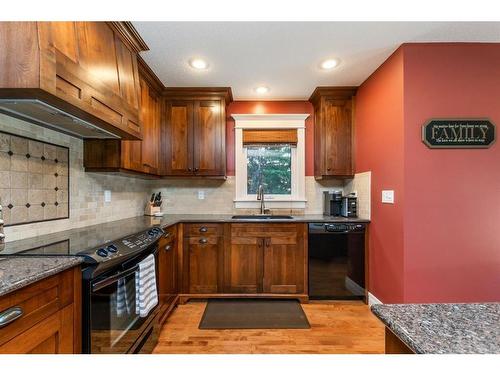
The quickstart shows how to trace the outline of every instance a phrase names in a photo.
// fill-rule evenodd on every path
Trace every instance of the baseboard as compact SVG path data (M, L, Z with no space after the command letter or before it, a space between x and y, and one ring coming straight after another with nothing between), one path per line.
M365 289L358 284L350 278L347 275L345 278L345 285L346 289L350 291L353 295L360 296L364 296L365 294Z
M377 304L382 304L382 302L372 294L369 291L368 293L368 305L371 306Z

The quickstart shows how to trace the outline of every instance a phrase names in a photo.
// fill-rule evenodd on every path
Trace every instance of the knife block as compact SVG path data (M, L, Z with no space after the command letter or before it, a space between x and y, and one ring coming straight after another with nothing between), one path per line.
M154 216L156 212L157 213L161 212L161 207L156 207L150 202L148 202L145 209L145 215L148 216Z

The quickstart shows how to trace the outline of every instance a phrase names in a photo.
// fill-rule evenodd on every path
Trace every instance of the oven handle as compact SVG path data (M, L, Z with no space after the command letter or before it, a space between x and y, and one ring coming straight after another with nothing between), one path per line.
M118 280L125 277L129 276L129 275L134 273L139 269L139 265L137 265L133 267L124 271L122 271L111 276L103 280L97 282L92 285L92 292L98 291L98 290L103 288L114 283Z

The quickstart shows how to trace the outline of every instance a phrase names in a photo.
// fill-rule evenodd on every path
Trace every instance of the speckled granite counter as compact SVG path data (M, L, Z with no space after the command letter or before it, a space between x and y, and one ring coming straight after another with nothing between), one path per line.
M269 223L300 222L337 223L347 222L368 223L368 220L352 218L334 217L319 215L313 215L295 216L291 219L270 220L242 219L232 219L232 215L220 215L174 214L161 217L152 217L142 216L99 224L55 233L8 242L0 250L0 257L29 251L34 255L56 254L67 255L73 255L79 252L84 251L135 233L146 230L154 226L160 226L164 228L182 222L217 222L221 223L230 222L260 222Z
M289 219L270 220L268 219L258 219L254 218L250 219L233 219L231 214L209 215L211 214L175 214L171 215L164 215L161 220L161 224L163 227L181 222L259 222L269 223L278 222L307 222L330 223L343 223L350 222L369 223L368 219L355 218L335 217L320 215L293 215L293 218Z
M177 214L160 217L150 217L142 216L43 235L5 243L0 249L0 295L4 294L38 280L61 271L82 261L73 255L77 253L98 247L104 244L148 229L154 226L160 226L164 228L182 222L258 222L273 223L282 222L351 222L368 223L368 220L316 215L295 216L291 219L272 220L238 219L232 219L232 215L218 215ZM20 258L15 258L21 253L26 256ZM55 254L59 257L49 256Z
M0 258L0 296L4 295L18 289L37 281L72 267L81 263L82 259L77 257L29 257L25 258L19 257L12 257L10 258Z
M418 304L372 305L372 310L396 336L416 353L425 354L500 354L500 303L472 303L470 304Z

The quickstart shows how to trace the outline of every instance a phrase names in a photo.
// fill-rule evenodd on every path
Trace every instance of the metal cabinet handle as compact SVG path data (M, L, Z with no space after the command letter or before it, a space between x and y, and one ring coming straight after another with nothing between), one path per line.
M205 238L201 238L199 241L200 244L205 244L209 241Z
M188 170L190 172L193 170L189 167Z
M265 241L265 245L266 247L270 247L271 245L271 240L270 238L266 238Z
M199 168L194 168L194 171L197 172L199 171Z
M2 328L8 325L13 322L19 318L23 315L23 311L21 307L12 307L0 313L0 328Z
M199 231L203 233L207 232L208 230L208 228L204 226L200 227Z
M172 248L172 246L170 245L166 245L165 247L165 251L170 251Z

